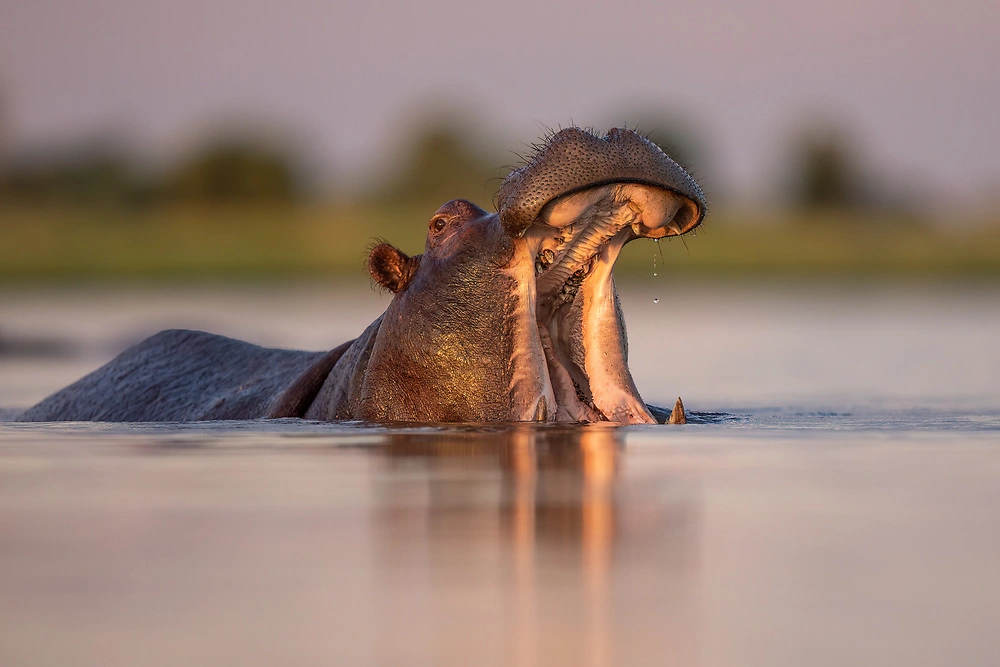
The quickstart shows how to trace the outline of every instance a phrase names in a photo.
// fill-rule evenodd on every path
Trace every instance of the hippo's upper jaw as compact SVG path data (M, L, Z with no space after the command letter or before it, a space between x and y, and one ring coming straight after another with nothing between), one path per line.
M611 272L623 245L639 237L659 238L684 234L700 224L707 210L704 195L694 180L654 144L630 130L613 129L603 138L574 127L555 134L529 163L507 177L500 191L500 218L505 230L533 261L535 316L534 327L544 354L554 406L540 405L535 417L561 420L588 421L606 420L623 423L656 423L637 392L628 368L625 328Z
M633 131L614 127L603 137L579 128L571 127L557 132L539 146L537 152L525 165L509 174L502 184L498 194L499 212L504 226L512 236L521 236L555 202L581 191L615 183L651 186L650 191L665 191L679 196L682 204L670 214L647 210L645 223L652 223L641 235L653 238L683 234L699 226L707 211L706 199L697 182L679 165L662 151L657 145ZM565 215L570 215L579 208L564 208Z

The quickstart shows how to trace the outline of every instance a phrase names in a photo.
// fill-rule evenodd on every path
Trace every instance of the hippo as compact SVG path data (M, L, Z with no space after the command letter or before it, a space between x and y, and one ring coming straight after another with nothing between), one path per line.
M609 421L624 424L656 423L669 413L644 404L627 367L627 335L611 269L624 245L636 239L685 235L702 223L708 206L697 181L650 140L629 129L613 128L604 135L572 126L549 135L501 184L493 214L464 199L447 202L430 217L424 253L410 257L386 242L371 248L366 264L375 285L394 294L385 312L357 337L325 353L272 349L200 331L166 330L140 342L99 369L45 399L19 416L22 421L191 421L298 417L320 421L433 422ZM678 401L669 421L684 422L683 405Z

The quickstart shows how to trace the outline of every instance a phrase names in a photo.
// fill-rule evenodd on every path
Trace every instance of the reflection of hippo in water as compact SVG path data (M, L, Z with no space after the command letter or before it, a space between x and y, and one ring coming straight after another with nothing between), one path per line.
M410 258L388 244L375 246L367 262L373 279L395 294L385 313L355 339L326 354L268 349L203 332L171 330L152 336L79 381L42 401L20 417L26 420L156 421L296 417L324 420L357 419L376 421L607 421L652 424L655 420L638 394L627 366L627 340L611 270L623 245L639 237L658 238L683 234L699 225L705 213L705 198L695 181L655 145L630 130L613 129L604 137L571 127L552 136L526 165L507 176L499 192L499 213L493 215L462 199L444 204L430 220L424 253Z

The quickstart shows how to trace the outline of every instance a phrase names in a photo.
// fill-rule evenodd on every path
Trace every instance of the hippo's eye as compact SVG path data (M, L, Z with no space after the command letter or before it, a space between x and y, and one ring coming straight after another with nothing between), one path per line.
M431 222L431 228L436 232L440 232L444 229L447 224L447 220L442 217L435 217Z

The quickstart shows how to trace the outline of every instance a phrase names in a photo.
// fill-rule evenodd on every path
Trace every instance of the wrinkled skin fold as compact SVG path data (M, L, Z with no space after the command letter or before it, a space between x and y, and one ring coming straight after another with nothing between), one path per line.
M163 331L24 413L21 419L139 421L297 417L324 420L411 421L608 421L620 423L656 423L639 394L628 369L627 337L612 270L622 248L632 240L682 235L699 226L706 212L705 197L695 181L659 148L633 131L613 128L605 137L573 127L550 136L527 163L507 176L498 195L498 213L488 213L466 200L445 203L430 219L424 253L411 258L385 242L372 249L367 266L376 283L395 294L385 313L356 338L326 353L270 350L203 332Z

